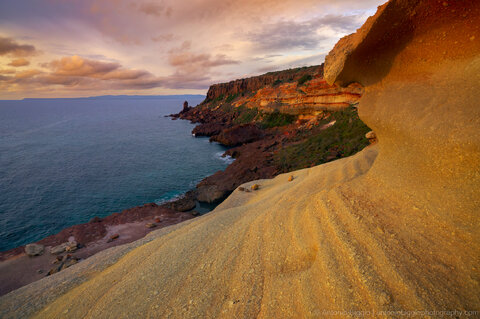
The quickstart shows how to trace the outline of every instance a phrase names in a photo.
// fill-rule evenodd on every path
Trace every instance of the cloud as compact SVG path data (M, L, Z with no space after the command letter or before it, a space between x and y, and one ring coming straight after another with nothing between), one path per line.
M13 59L8 65L10 66L17 67L29 66L30 62L24 58Z
M172 41L177 38L176 37L173 33L169 33L167 34L163 34L151 37L151 40L155 42L168 42Z
M14 74L17 72L13 69L0 69L0 75L5 74Z
M282 20L274 23L267 24L256 30L246 33L246 39L252 42L257 50L264 51L279 51L296 49L311 50L317 49L322 42L330 37L329 33L321 32L321 28L329 28L335 33L333 37L338 38L338 34L345 33L350 31L361 25L361 22L358 15L349 16L335 15L328 15L305 21L300 22L291 20L286 21Z
M139 6L138 10L143 13L147 15L150 15L158 17L164 15L169 17L172 13L173 8L165 6L162 2L161 4L153 2L149 2L145 3L141 3Z
M37 68L44 73L15 79L14 74L1 73L3 86L8 84L11 89L37 90L42 86L53 97L69 88L70 94L75 95L76 90L86 90L92 88L91 94L97 94L97 88L109 87L123 90L128 84L138 88L155 87L154 93L174 93L176 89L206 89L211 84L255 74L261 69L297 67L309 62L316 64L320 63L314 55L327 53L340 36L354 31L375 7L386 0L262 0L207 0L185 1L163 0L24 0L20 1L0 1L0 68L22 70ZM29 66L13 67L21 57L32 62ZM29 58L39 52L43 55Z
M0 77L0 87L5 88L15 88L16 90L23 91L41 88L52 88L56 86L72 88L80 90L109 89L116 89L120 90L129 89L147 89L161 86L163 82L160 78L156 77L148 71L124 68L118 63L107 62L88 59L78 56L71 56L52 61L43 65L48 71L42 71L35 69L31 69L15 73L2 71L2 74L10 74L12 75Z
M240 62L235 60L229 59L226 55L222 54L218 54L213 57L209 54L197 54L190 52L182 52L184 53L172 54L169 57L169 61L170 65L183 69L190 71L199 67L204 69L223 65L232 64L237 64Z
M39 74L40 74L44 73L40 71L35 69L31 69L29 70L24 71L20 72L17 72L15 75L15 79L28 79L34 77Z
M68 85L76 85L94 82L100 82L107 83L113 87L120 88L124 88L128 87L135 88L149 88L161 86L161 80L149 72L144 70L129 69L122 67L119 63L99 61L88 59L78 56L71 56L52 61L47 66L52 70L47 79L50 83Z
M173 74L164 78L164 84L170 88L182 88L205 89L212 83L211 77L212 69L218 67L228 65L235 65L241 62L222 54L195 53L191 51L191 41L184 41L179 47L170 50L168 56L168 64L176 69Z
M83 58L79 56L75 55L75 56L61 58L61 59L50 62L47 66L52 69L54 74L59 75L72 76L101 77L110 72L116 70L121 67L119 63L115 63L105 62L87 59Z
M212 83L211 76L211 69L223 65L237 64L240 62L229 58L223 54L218 54L214 56L207 54L197 54L190 52L180 52L176 53L171 53L168 58L169 64L175 68L175 73L165 79L165 84L172 88L182 88L205 89Z
M32 55L36 53L36 49L33 45L23 44L19 44L12 38L4 37L0 37L0 56L5 55L9 55L17 57L20 57Z
M173 89L206 89L211 83L209 69L226 64L239 63L222 55L195 54L190 52L177 53L171 53L169 62L176 69L172 75L158 77L145 70L132 69L126 68L118 63L90 59L76 55L58 59L42 64L44 71L36 69L30 69L20 72L13 70L0 70L0 89L20 91L24 92L49 89L54 90L63 89L73 89L78 91L93 90L145 90L159 87ZM186 43L182 46L187 49L190 45Z
M285 62L273 65L269 65L261 67L256 70L259 73L264 73L283 70L287 69L300 67L307 66L319 65L324 62L326 54L324 52L319 54L315 54L307 56L292 58Z

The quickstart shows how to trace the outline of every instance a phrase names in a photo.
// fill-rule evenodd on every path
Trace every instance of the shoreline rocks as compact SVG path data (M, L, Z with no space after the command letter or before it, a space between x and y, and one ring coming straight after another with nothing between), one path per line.
M62 253L65 252L72 252L78 249L78 243L75 241L70 241L61 244L57 246L55 246L50 249L50 253L53 254L57 255Z
M44 245L42 245L33 243L31 244L27 244L25 247L25 253L29 256L38 256L43 254L44 252Z

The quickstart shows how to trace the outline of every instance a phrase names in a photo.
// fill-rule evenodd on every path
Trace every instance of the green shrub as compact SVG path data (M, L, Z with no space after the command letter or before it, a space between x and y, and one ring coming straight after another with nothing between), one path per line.
M229 95L226 99L225 102L230 103L237 98L238 94L233 94Z
M235 111L236 113L236 117L234 121L237 124L244 124L253 122L259 113L257 108L249 108L244 105L240 105L242 106L237 107Z
M213 102L211 103L216 103L221 101L224 100L225 97L224 94L222 94L211 101Z
M295 121L296 117L293 115L282 113L281 113L277 110L272 113L267 113L262 116L262 119L260 123L261 127L265 129L268 128L283 126L293 123Z
M278 79L274 81L272 85L274 87L275 87L283 83L283 81L279 79Z
M312 79L312 75L308 74L303 75L298 81L297 80L298 86L302 85L307 82L311 80Z

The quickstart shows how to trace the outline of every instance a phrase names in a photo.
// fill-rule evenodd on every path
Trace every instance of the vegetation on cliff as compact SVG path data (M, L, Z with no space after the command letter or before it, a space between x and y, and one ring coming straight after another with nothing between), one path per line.
M370 143L365 137L365 134L371 130L358 118L357 109L352 106L344 110L326 113L326 116L319 122L319 126L315 129L300 133L297 141L279 150L275 157L275 163L279 167L281 172L288 172L325 163L339 158L351 156L361 150ZM330 126L329 123L335 123Z

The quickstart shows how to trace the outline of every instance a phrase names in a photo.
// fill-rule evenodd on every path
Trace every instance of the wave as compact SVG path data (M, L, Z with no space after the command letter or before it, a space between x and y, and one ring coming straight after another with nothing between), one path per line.
M214 154L214 156L215 158L224 162L229 165L235 161L236 160L232 157L228 155L224 155L224 152L218 152Z
M173 190L175 191L170 191L165 193L157 199L154 200L154 203L158 205L165 204L163 203L171 202L178 199L182 197L185 192L183 191Z

